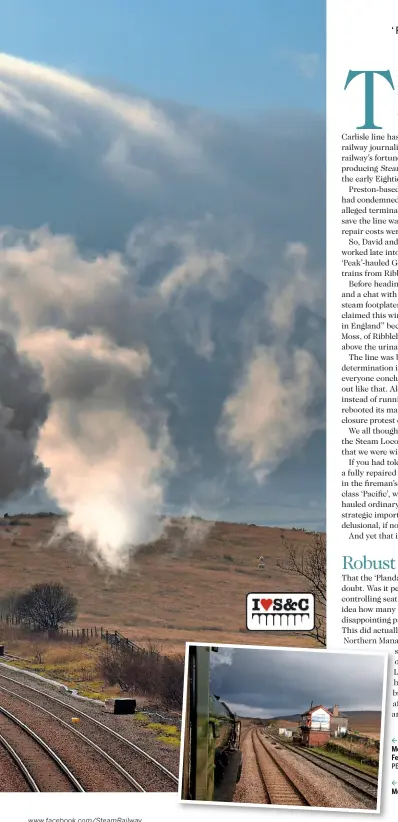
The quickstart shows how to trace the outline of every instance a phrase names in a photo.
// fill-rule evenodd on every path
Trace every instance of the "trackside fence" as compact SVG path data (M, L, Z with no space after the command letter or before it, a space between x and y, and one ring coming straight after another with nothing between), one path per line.
M128 638L124 636L118 631L109 631L102 626L65 628L61 626L55 631L51 633L53 637L76 639L83 641L87 641L92 638L97 638L114 647L124 647L129 649L133 652L147 652L145 649L138 645ZM4 615L0 613L0 626L14 627L27 631L38 632L38 627L33 621L20 619L16 616Z

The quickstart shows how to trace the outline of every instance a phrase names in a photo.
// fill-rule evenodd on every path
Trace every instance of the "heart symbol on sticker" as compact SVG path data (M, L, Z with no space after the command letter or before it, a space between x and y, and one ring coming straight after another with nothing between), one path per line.
M270 607L272 605L273 601L272 599L261 599L260 601L263 608L267 611Z

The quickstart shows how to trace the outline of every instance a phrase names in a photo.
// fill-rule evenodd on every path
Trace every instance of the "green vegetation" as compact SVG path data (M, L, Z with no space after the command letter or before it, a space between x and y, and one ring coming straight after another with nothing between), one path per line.
M309 749L327 759L339 762L339 763L349 765L358 769L367 774L377 777L378 775L378 767L367 764L351 756L342 754L338 752L333 753L324 749L321 750L319 747Z
M175 726L158 723L153 723L151 722L146 726L150 729L158 732L156 739L161 742L177 747L180 745L180 733L177 727Z
M179 747L180 745L180 738L160 735L156 737L158 742L159 741L172 746Z
M83 647L79 644L68 644L49 640L31 641L26 637L19 642L8 643L17 646L15 652L24 656L24 659L14 659L7 662L11 667L24 669L56 681L77 692L80 696L103 701L115 695L115 689L108 686L98 675L98 670L101 648L99 644L87 645Z
M154 723L150 722L147 727L155 731L162 731L165 735L170 736L175 736L177 733L179 736L179 732L176 726L169 725L160 723Z
M164 744L170 745L174 747L179 747L180 743L180 731L176 726L155 722L151 722L147 716L141 712L138 712L132 717L145 725L147 729L157 734L156 739Z

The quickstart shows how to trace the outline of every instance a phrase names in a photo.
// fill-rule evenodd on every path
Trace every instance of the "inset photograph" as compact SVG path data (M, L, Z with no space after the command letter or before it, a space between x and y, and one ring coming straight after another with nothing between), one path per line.
M379 811L380 781L387 661L386 655L245 646L189 644L186 649L183 726L183 740L180 765L180 797L183 802L229 803L239 805L326 808L337 810Z

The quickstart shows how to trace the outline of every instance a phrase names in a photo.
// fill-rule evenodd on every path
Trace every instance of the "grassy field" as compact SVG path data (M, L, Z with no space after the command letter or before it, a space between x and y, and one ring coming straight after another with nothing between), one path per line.
M293 543L304 550L311 542L311 536L302 531L224 523L199 523L197 537L194 532L189 540L183 540L181 526L172 527L163 539L138 551L124 573L113 574L95 564L88 555L69 540L57 545L49 542L58 518L52 517L23 517L14 525L0 528L0 598L11 591L19 591L34 583L52 580L61 581L78 597L79 613L77 624L81 627L102 626L109 630L117 630L139 644L154 640L164 653L182 652L186 641L317 647L317 642L311 635L253 632L246 631L246 594L255 591L306 591L306 584L301 578L280 570L276 562L284 555L284 543ZM259 556L264 556L265 570L257 569Z
M353 741L352 737L349 739L341 739L331 740L331 744L335 744L344 749L348 754L352 753L367 757L379 758L379 749L373 744L373 740L371 737L367 737L367 741L365 742L357 740Z
M9 662L12 666L29 670L61 683L72 689L76 689L80 695L96 699L104 700L109 697L118 696L122 692L116 687L111 687L105 684L99 673L100 656L104 649L104 643L100 641L94 641L82 644L64 641L60 642L37 638L36 634L24 635L19 629L3 628L0 632L0 640L5 643L7 654L19 657Z
M351 732L356 732L360 734L376 740L380 740L381 718L381 712L377 711L366 711L356 712L346 712L349 719L349 727Z
M378 775L378 767L373 766L359 760L350 756L348 750L346 755L337 752L321 749L319 747L311 749L315 753L333 761L336 761L356 768L362 771L366 774L377 777Z
M0 630L0 641L5 641L8 654L14 654L20 658L11 660L8 665L21 669L28 670L64 685L87 698L103 701L109 698L127 695L116 686L109 686L99 674L100 658L104 648L104 643L99 641L90 641L83 644L76 642L39 640L32 634L23 637L19 629L11 628ZM132 723L137 723L161 742L175 748L180 746L180 729L175 725L155 722L141 710L149 700L134 693L137 704L138 711L131 716ZM168 715L172 718L180 713L168 711Z

